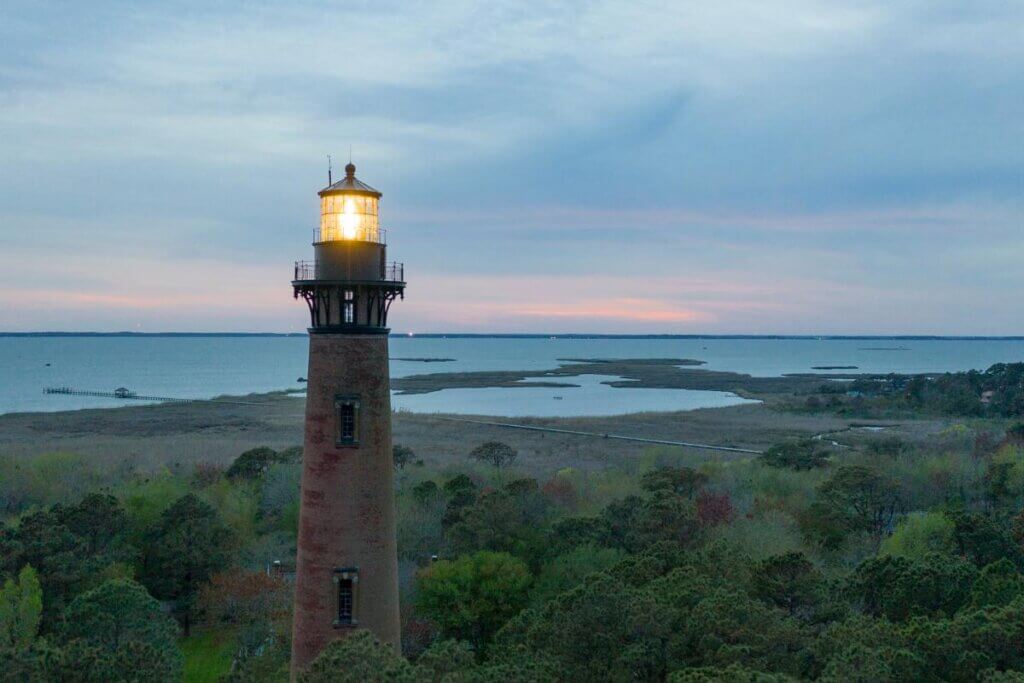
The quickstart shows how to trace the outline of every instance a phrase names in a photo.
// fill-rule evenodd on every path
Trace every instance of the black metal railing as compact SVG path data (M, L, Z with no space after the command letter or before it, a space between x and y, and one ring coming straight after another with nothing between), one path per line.
M360 228L356 230L354 236L349 238L343 237L340 230L333 228L325 231L321 225L313 229L313 243L318 244L331 241L341 241L345 240L362 241L381 244L386 244L386 229L378 227L372 228Z
M319 270L315 261L296 261L294 267L294 280L299 281L306 281L319 279ZM380 280L388 282L404 282L404 264L400 262L391 262L383 264L380 275Z
M404 263L396 262L386 263L384 267L382 276L385 281L404 282Z

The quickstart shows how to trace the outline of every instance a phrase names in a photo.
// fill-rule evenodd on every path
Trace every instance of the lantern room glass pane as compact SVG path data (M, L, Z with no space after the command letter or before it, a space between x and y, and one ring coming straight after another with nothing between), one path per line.
M320 241L330 241L351 240L379 242L378 205L378 198L370 196L343 193L322 196L321 203Z

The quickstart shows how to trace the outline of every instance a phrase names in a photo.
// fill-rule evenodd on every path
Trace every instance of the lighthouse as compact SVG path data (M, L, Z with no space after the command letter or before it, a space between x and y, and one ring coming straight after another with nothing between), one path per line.
M330 641L347 636L354 628L366 628L383 642L398 646L400 636L392 448L387 315L392 302L404 296L404 265L387 261L385 230L379 226L378 209L381 193L356 178L354 164L347 164L344 178L319 191L321 218L313 238L314 260L295 262L293 295L306 301L310 315L308 375L291 662L293 676L305 668Z

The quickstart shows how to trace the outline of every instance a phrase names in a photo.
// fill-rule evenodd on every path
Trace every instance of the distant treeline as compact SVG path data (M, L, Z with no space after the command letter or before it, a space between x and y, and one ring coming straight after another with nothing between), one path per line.
M862 409L884 407L959 416L1024 417L1024 363L998 363L983 372L971 371L933 375L892 375L859 379L847 384L838 384L825 387L823 393L832 394L843 393L858 400ZM808 407L834 408L851 406L850 401L828 400L824 402L808 399Z

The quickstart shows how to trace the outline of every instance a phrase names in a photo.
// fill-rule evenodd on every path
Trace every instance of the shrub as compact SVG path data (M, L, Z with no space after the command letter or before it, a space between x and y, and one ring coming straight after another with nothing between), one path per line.
M225 476L229 479L257 479L263 476L273 463L285 461L278 453L269 447L257 447L244 452L235 459L225 472Z
M401 469L412 463L415 459L415 454L412 448L398 444L392 446L393 463L396 468Z
M790 469L798 471L809 470L824 466L827 462L828 454L821 442L813 439L804 439L796 441L789 441L771 446L766 452L759 456L759 460L766 465L773 467Z
M200 489L211 485L219 481L224 475L225 470L222 466L212 463L200 462L193 465L192 480L193 485Z

